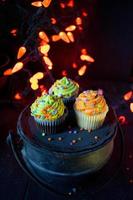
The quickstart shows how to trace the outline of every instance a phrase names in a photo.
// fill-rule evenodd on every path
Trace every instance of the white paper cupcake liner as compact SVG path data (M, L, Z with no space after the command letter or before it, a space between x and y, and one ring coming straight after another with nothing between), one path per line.
M84 129L87 130L94 130L100 127L100 125L101 127L105 119L106 115L108 111L108 107L107 107L106 111L102 113L98 114L94 116L89 116L80 111L79 111L74 108L76 116L77 123L79 127Z

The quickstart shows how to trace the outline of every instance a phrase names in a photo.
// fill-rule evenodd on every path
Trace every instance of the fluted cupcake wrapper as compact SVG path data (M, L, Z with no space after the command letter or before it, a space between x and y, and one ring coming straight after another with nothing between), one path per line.
M105 119L106 115L108 111L108 106L106 110L106 111L102 113L96 115L90 116L89 116L82 112L77 110L74 108L76 116L78 126L81 128L85 129L86 130L94 130L100 127L100 125L101 127Z
M47 120L43 121L35 117L34 118L38 127L45 133L48 134L54 134L60 131L61 125L63 126L65 122L66 118L68 114L68 112L66 109L64 115L59 118L55 120L50 120L52 121Z

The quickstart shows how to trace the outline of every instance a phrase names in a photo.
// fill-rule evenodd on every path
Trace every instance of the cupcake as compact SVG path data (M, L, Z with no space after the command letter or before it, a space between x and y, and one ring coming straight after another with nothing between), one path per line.
M46 133L56 133L60 131L60 127L62 126L65 121L67 115L67 111L61 98L58 98L52 95L46 94L36 99L34 103L32 104L30 108L31 108L31 114L34 118L34 119L38 126L40 128Z
M74 105L74 108L76 116L77 123L80 128L84 128L86 130L94 130L100 127L103 123L105 119L107 113L109 109L103 94L102 89L101 91L100 89L96 91L90 90L85 91L78 96Z
M65 105L68 106L72 105L74 102L76 97L77 97L79 90L79 85L74 81L69 78L65 77L64 77L61 79L56 81L49 90L49 94L52 94L58 97L61 97Z

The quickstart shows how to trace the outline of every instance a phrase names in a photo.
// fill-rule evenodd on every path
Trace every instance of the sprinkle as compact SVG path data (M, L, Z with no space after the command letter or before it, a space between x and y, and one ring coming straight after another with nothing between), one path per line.
M43 132L42 135L43 136L45 136L47 134Z
M95 140L98 140L100 138L98 136L94 136Z
M48 140L50 143L52 140L52 138L49 137Z
M77 133L76 129L73 133L76 134Z
M80 137L77 139L80 141L83 139Z
M63 138L62 137L58 137L58 140L61 141L62 141Z
M72 134L70 133L72 133L71 129L68 133Z
M71 196L72 194L72 192L70 192L67 194Z
M74 138L72 141L72 144L76 144L77 142Z

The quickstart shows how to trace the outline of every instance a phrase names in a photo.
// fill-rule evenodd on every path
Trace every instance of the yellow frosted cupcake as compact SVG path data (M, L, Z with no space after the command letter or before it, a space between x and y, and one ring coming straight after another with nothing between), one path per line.
M107 113L109 109L105 99L102 93L102 90L96 90L98 91L91 90L87 90L80 94L76 99L76 101L74 105L74 109L76 114L77 124L78 124L80 128L84 128L86 130L94 130L100 127L103 123L105 119Z
M67 111L62 100L62 99L56 97L52 95L46 94L36 99L34 103L32 104L30 108L31 108L31 114L34 118L37 124L43 129L45 133L56 133L57 131L63 122L64 122L67 115ZM58 126L58 129L57 128Z

